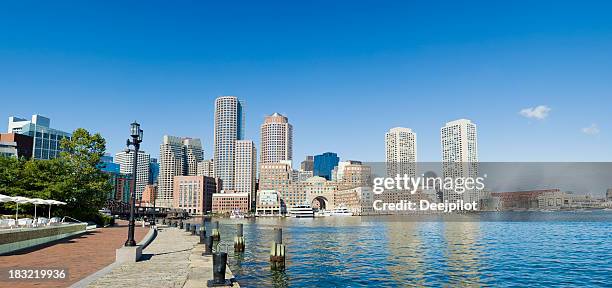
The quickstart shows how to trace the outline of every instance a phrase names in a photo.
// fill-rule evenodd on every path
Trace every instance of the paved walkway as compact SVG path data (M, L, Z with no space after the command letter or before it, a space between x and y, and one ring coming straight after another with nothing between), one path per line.
M0 269L4 271L8 267L56 269L68 269L69 279L62 281L51 281L39 282L35 281L21 282L10 282L0 283L1 288L5 284L12 288L33 287L66 287L114 262L115 258L115 250L124 244L127 234L127 221L117 221L118 225L114 227L96 229L74 237L43 246L36 247L5 256L0 256ZM149 228L136 227L135 234L136 241L140 241L148 231Z
M115 267L108 273L90 283L86 287L102 288L131 287L206 287L206 281L212 278L212 256L201 256L203 249L203 245L197 245L199 238L181 229L166 227L160 227L157 236L153 242L143 250L143 259L135 263L128 263ZM227 270L226 278L230 280L234 276ZM235 287L239 287L236 283Z

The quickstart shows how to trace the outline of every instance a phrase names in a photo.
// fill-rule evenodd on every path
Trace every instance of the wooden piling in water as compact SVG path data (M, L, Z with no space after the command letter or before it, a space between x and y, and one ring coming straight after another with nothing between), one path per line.
M237 234L234 239L234 251L237 252L244 252L245 250L245 245L243 233L243 224L237 224Z
M284 244L282 244L282 228L274 228L274 239L271 246L270 257L270 264L272 269L285 269L285 264L286 248Z
M219 223L218 221L215 221L213 225L212 233L211 236L212 236L214 241L220 241Z

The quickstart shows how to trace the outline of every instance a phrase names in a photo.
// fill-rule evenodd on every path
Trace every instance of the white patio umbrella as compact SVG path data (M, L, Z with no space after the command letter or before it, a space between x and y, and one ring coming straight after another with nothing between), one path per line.
M35 208L34 220L35 219L37 219L37 205L44 205L49 204L48 201L49 200L46 200L38 198L33 198L35 199L31 199L30 203L34 204Z
M54 205L66 205L66 203L64 202L59 201L55 200L46 200L47 204L49 204L49 217L47 218L51 218L51 206Z
M0 195L0 203L6 202L10 202L12 201L13 197L1 194Z
M32 199L20 196L15 196L14 198L13 196L11 202L15 202L17 204L16 207L16 222L18 219L18 214L19 204L27 203L31 203L31 201Z

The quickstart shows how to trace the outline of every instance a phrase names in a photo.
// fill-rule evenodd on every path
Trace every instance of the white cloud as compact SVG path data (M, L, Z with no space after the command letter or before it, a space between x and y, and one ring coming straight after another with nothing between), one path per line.
M595 135L599 134L600 130L597 125L597 124L594 123L589 126L590 127L585 127L581 129L582 132L588 135Z
M519 112L519 114L527 118L532 118L540 120L542 120L548 117L548 115L551 110L551 108L545 105L540 105L536 107L531 107L523 109Z

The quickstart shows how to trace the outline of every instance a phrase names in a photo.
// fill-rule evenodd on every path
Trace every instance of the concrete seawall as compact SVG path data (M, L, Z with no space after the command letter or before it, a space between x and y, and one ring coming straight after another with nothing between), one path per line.
M24 228L0 230L0 255L9 253L59 240L86 232L87 223L75 223L73 224L65 224L41 227L33 228Z

